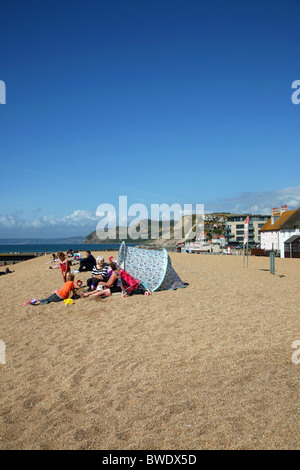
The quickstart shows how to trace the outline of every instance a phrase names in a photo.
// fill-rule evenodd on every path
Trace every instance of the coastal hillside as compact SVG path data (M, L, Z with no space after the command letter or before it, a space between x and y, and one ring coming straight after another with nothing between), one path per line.
M130 235L131 231L130 227L118 226L117 225L116 229L110 229L101 231L101 237L98 237L96 230L92 232L84 238L84 243L87 244L118 243L125 239L129 242L136 242L136 238L132 238ZM151 219L145 219L136 224L132 230L136 232L136 231L140 231L141 236L138 241L142 243L148 241L151 237ZM126 238L126 234L128 229L128 235Z
M172 245L179 241L193 240L195 238L196 220L196 215L185 215L178 221L170 220L170 239L164 239L162 236L163 232L162 221L159 222L159 227L158 229L159 237L155 239L151 239L151 219L146 219L141 221L137 224L128 228L117 226L116 230L112 229L102 232L104 237L100 239L95 231L89 234L84 240L84 244L117 243L125 239L130 243L131 242L147 243L148 244L165 246ZM183 227L188 223L192 223L192 229L184 236ZM177 230L181 233L182 238L174 240L174 233L178 233ZM138 231L141 235L138 239L132 235L137 233ZM126 237L127 229L128 231L128 236Z

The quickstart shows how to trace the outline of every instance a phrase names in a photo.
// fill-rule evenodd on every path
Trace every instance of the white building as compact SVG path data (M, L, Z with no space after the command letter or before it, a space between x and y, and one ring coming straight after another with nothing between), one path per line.
M281 232L280 233L281 226L297 211L288 211L286 205L282 206L280 212L276 207L272 211L272 215L271 217L260 230L260 234L261 248L267 251L275 250L276 251L280 250L281 240L280 242Z
M298 235L300 235L300 208L299 208L295 211L290 211L294 213L281 225L280 230L280 243L279 245L281 259L285 257L284 250L284 243L293 236Z

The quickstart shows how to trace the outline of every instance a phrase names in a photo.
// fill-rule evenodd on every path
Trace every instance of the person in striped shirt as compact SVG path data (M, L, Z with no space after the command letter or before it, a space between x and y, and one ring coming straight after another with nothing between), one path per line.
M87 284L88 288L87 291L95 290L97 286L100 281L103 282L107 282L109 276L108 275L108 271L109 265L104 261L104 257L102 256L98 256L96 260L96 266L93 267L92 272L92 277L87 280Z

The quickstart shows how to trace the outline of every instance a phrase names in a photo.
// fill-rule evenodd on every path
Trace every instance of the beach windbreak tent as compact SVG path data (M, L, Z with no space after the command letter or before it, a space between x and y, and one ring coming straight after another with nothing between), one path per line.
M171 261L166 249L161 250L150 250L126 246L125 242L122 242L119 250L118 265L136 279L137 279L143 284L145 288L151 292L165 290L182 288L186 286L172 267Z

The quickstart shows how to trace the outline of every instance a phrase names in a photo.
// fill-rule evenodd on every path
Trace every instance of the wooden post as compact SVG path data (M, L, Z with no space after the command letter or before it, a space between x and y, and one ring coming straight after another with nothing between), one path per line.
M270 253L270 273L274 275L275 275L275 252L273 251L271 252Z

